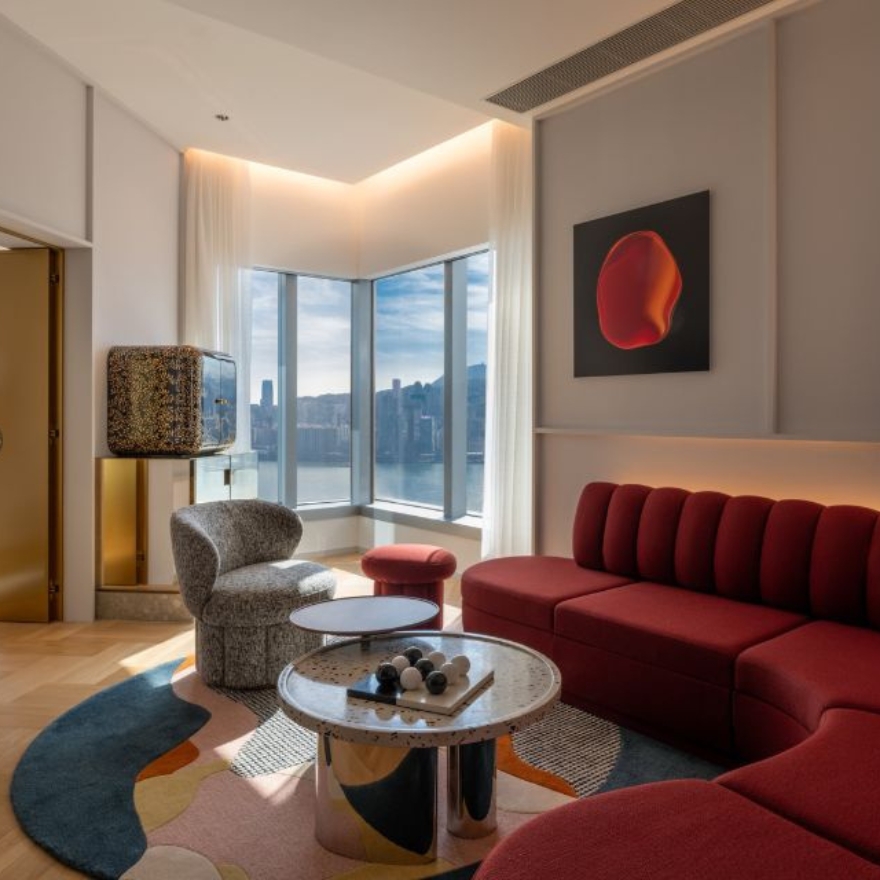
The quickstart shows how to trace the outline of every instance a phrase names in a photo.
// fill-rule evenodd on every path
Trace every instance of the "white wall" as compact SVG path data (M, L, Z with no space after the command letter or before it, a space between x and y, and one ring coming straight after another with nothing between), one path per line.
M94 263L93 328L95 423L95 455L106 455L106 356L111 345L148 345L178 343L178 249L179 153L110 100L96 93L94 101L93 244Z
M579 488L590 478L641 482L880 506L880 408L873 405L880 376L880 354L872 340L880 314L875 282L880 275L880 250L872 245L880 187L876 167L880 135L874 87L880 79L880 5L870 0L829 0L817 5L540 122L538 188L540 204L538 318L537 545L542 552L569 552L571 522ZM578 222L704 188L712 190L711 372L573 379L571 226Z
M0 139L0 210L78 239L86 238L86 90L85 85L4 20L0 19L0 113L3 135Z
M360 182L356 187L360 216L359 243L359 277L368 278L480 245L488 240L488 224L491 147L491 125L486 124Z
M339 278L368 278L479 246L488 240L489 172L491 153L491 125L484 125L355 184L344 184L251 162L252 202L252 260L257 266Z
M830 0L783 21L779 29L780 343L780 430L819 437L877 439L880 435L880 408L875 404L880 373L880 347L877 343L877 329L880 325L878 210L880 203L880 115L877 111L880 76L880 4L873 0Z
M613 426L619 429L665 429L703 433L755 432L763 429L765 377L768 368L766 304L768 296L768 240L771 224L765 195L773 184L768 107L772 99L771 33L761 30L545 121L539 125L541 246L539 310L538 423L547 426ZM573 224L706 189L711 191L711 372L573 378L572 274Z
M254 265L264 268L288 270L328 277L357 278L357 209L353 186L258 164L251 163L252 207L252 248Z

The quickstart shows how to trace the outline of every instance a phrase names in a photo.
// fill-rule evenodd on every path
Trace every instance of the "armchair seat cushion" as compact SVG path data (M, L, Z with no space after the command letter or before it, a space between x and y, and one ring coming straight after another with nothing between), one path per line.
M799 614L665 585L642 582L570 600L559 605L556 611L556 632L558 636L727 688L733 687L735 658L743 649L804 623L806 618Z
M325 566L295 558L247 565L218 576L210 597L202 610L202 620L207 624L231 626L255 626L288 622L291 612L301 606L324 600L332 594L335 583L334 575Z
M752 647L745 651L737 661L736 690L776 707L810 730L815 730L825 709L835 707L857 708L880 712L880 633L873 630L827 621L815 621L804 626Z

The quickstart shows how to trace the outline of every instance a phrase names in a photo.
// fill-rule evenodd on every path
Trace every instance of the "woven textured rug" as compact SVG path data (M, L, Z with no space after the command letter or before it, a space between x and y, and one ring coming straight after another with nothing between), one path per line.
M710 778L722 769L561 703L543 721L498 743L498 831L483 840L464 840L448 835L443 827L445 781L444 750L440 750L438 860L425 866L370 865L330 853L316 843L313 832L315 735L290 721L278 708L274 691L219 691L205 686L188 661L177 661L133 677L88 699L51 724L33 741L16 768L11 787L12 805L23 831L62 862L101 880L417 880L426 877L465 880L497 840L537 814L573 799L641 782L687 777Z

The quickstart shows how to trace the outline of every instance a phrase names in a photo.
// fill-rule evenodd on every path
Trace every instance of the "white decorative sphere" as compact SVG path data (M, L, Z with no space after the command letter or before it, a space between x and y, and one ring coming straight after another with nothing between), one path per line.
M420 671L414 667L409 667L400 672L400 683L405 690L414 690L419 688L423 685L423 680Z
M391 664L397 669L399 673L411 666L408 658L402 655L397 655L390 660Z
M450 662L446 662L439 667L439 670L446 676L448 685L453 685L458 682L460 675L458 668L456 665Z
M429 659L433 665L435 669L439 670L444 663L446 663L446 656L440 651L432 651L427 655L427 659Z
M450 662L455 665L461 675L466 675L470 669L471 665L470 661L466 655L455 655Z

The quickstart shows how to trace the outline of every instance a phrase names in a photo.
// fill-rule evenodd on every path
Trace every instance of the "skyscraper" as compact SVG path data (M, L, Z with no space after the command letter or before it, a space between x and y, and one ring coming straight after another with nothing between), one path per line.
M262 380L260 406L266 408L272 408L274 398L273 387L273 381L269 379Z

